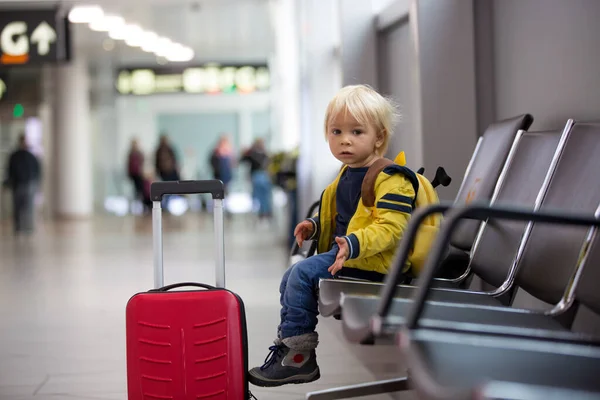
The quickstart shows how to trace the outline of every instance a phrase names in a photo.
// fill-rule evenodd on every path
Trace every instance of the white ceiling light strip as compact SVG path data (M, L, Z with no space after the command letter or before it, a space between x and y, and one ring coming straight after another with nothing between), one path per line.
M69 13L69 21L73 23L87 23L91 30L99 32L107 32L109 37L115 40L123 40L129 47L137 47L146 52L154 53L159 57L163 57L172 62L186 62L194 59L194 52L191 48L175 42L165 37L161 37L154 32L147 31L138 25L133 24L129 24L121 17L117 15L105 15L101 7L93 5L88 6L75 6Z
M109 32L120 28L126 25L125 20L119 16L105 15L101 18L98 18L89 23L89 28L94 31L101 32Z
M88 5L90 6L79 6L75 7L70 11L69 16L69 21L73 23L90 23L103 17L104 15L102 8L98 6Z
M132 47L140 47L142 43L144 33L145 33L143 29L138 25L131 24L126 26L127 28L125 34L124 40L126 44Z
M156 33L148 31L144 31L139 46L143 51L153 53L155 52L156 44L159 38L159 37Z

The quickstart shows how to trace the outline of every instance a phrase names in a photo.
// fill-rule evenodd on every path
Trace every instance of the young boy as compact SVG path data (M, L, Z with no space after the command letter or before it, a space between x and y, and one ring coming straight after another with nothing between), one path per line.
M249 381L258 386L278 386L290 383L305 383L319 379L320 373L316 360L318 303L317 292L319 279L335 276L341 269L380 275L387 273L397 246L410 217L418 185L415 175L410 170L393 164L375 171L373 186L375 198L371 207L367 207L363 201L363 179L370 167L380 165L391 135L394 109L386 99L366 85L346 86L329 102L325 118L325 135L332 153L344 166L336 179L323 191L318 217L306 220L297 225L294 234L299 244L308 239L318 240L318 254L291 266L283 276L280 287L281 319L277 335L263 366L249 370Z

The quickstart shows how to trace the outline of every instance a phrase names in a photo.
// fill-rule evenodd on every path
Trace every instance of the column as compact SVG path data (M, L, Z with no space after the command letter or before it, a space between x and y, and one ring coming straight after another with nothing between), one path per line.
M42 178L43 209L42 213L45 218L51 218L54 214L56 199L56 190L54 178L54 148L53 144L54 130L53 108L54 98L54 70L52 66L46 65L42 67L41 92L42 101L38 107L38 115L42 124L43 130L43 144L44 154L42 162Z
M94 64L95 74L91 77L90 88L92 103L90 107L96 127L90 129L90 138L92 142L93 176L93 195L95 207L103 207L104 201L107 197L120 194L122 190L115 178L117 172L126 173L126 159L120 151L120 142L117 110L116 109L116 92L114 84L115 80L114 72L115 66L110 58L96 59ZM124 189L127 197L132 190L130 184ZM152 162L146 157L146 165Z
M75 218L83 218L90 217L93 211L93 200L91 134L89 92L89 75L86 62L78 58L69 64L56 67L54 91L55 95L54 110L55 123L54 136L54 162L56 193L55 210L58 217Z
M473 2L458 0L419 0L411 10L411 18L416 17L415 29L417 41L419 69L421 131L423 151L423 165L426 169L426 174L430 179L438 166L443 166L454 181L450 186L437 188L441 200L453 200L460 185L453 183L461 181L477 139L477 107L475 82L475 51Z
M288 151L297 147L300 141L300 105L299 82L300 77L298 23L296 15L296 0L271 0L269 4L270 15L275 35L275 54L269 61L271 72L272 87L271 92L271 111L272 137L277 138L274 143L274 150Z
M339 0L341 43L341 52L343 85L366 84L378 89L377 74L377 37L376 26L374 22L373 6L371 1L359 0Z
M339 170L341 163L332 156L325 138L324 121L327 104L342 86L340 50L340 42L338 1L304 0L297 2L300 34L300 77L301 108L300 156L298 167L299 201L299 212L303 217L312 202L318 200L322 191L333 179Z

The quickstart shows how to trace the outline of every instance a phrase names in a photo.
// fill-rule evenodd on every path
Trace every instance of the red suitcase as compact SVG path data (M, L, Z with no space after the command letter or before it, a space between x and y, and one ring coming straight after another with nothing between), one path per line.
M126 310L127 364L128 400L155 400L160 399L187 400L207 399L214 400L245 400L250 398L247 377L247 338L244 305L239 296L225 289L223 217L222 203L224 195L223 185L219 180L205 181L155 182L151 188L153 211L154 289L148 292L135 294L129 301ZM162 236L162 217L161 200L164 194L185 194L190 193L211 193L214 201L214 220L217 260L217 288L207 285L195 283L181 283L163 287ZM170 291L176 287L200 286L203 290Z

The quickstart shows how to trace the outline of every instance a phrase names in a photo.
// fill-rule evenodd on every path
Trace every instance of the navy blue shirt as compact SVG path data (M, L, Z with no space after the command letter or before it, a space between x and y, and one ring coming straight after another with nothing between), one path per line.
M361 194L361 189L362 183L369 167L353 168L348 167L341 177L336 192L336 207L337 213L335 219L335 228L334 237L345 236L347 232L347 228L351 218L355 214Z

